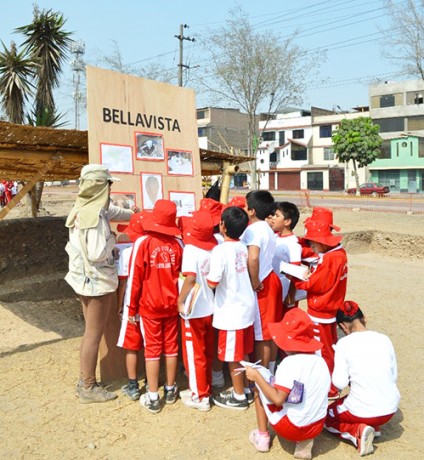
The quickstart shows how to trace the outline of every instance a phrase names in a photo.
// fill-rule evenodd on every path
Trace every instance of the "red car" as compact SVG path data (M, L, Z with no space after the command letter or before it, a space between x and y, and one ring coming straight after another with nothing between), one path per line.
M390 192L390 188L388 186L384 186L380 184L372 183L365 183L361 185L360 186L360 194L363 195L382 196ZM350 188L345 191L349 194L356 194L356 187L354 188Z

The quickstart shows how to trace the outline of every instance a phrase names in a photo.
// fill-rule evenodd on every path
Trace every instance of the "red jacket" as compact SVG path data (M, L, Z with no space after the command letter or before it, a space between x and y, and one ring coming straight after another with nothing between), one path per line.
M297 289L303 289L307 291L307 303L308 307L307 312L310 316L325 320L330 320L334 319L337 311L342 305L345 299L347 284L347 258L345 250L340 246L338 246L325 253L320 255L320 259L316 268L307 281L302 281L297 279L293 279Z
M131 256L129 280L131 284L130 290L129 315L133 316L137 313L147 318L160 318L173 316L178 314L177 305L178 293L178 279L182 261L182 246L175 237L151 232L141 243L135 245Z

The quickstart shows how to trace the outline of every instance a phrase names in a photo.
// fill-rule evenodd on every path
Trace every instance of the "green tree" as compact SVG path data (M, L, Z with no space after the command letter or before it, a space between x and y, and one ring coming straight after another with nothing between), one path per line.
M54 96L54 91L59 85L59 78L70 46L72 42L71 33L64 30L66 21L61 13L50 10L42 10L41 12L36 4L33 13L33 20L29 25L18 27L15 31L25 36L25 40L22 45L26 54L36 63L35 72L36 91L33 112L34 119L45 122L54 120L57 115L56 110Z
M18 52L15 42L11 42L10 49L7 49L2 41L3 50L0 54L0 96L2 108L7 119L12 123L21 124L24 122L25 112L25 104L32 93L33 85L31 81L34 76L35 68L33 60L27 57L23 51Z
M356 194L360 196L359 184L358 167L365 167L374 161L380 153L382 139L379 134L379 126L372 123L371 117L360 117L353 119L343 119L335 130L332 136L332 140L334 144L334 151L339 161L346 163L352 161L353 165L356 185Z
M214 96L239 107L248 115L248 135L247 144L249 156L255 156L257 151L253 149L255 136L257 136L257 115L260 110L266 111L271 114L288 105L300 103L306 84L307 78L312 68L322 61L322 56L314 56L314 60L308 59L306 53L294 43L296 33L284 41L268 29L263 32L256 30L250 22L248 15L238 7L230 11L230 17L223 26L212 32L204 43L206 50L209 55L209 68L212 74L205 77L200 77L200 84ZM256 189L256 162L252 169L252 187Z

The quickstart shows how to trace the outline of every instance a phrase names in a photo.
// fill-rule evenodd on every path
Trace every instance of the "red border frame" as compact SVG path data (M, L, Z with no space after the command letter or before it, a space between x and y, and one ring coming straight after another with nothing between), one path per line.
M166 150L166 160L167 174L172 177L176 177L180 176L187 177L194 177L193 153L191 150L176 149L170 148ZM191 163L192 173L190 174L178 174L170 172L168 164L169 158L168 159L169 152L179 152L190 153L191 157Z
M163 199L164 195L163 176L163 174L155 172L140 172L141 191L142 203L142 208L143 210L147 209L148 210L153 209L153 205L151 208L145 207L144 193L143 180L143 175L145 176L149 176L153 175L156 176L160 176L161 180L161 195L163 196L156 198L159 199Z
M140 131L141 132L134 132L135 157L136 162L137 161L164 161L166 156L166 151L164 142L164 138L162 134L153 133ZM161 138L162 144L163 154L163 158L151 158L147 157L137 158L138 146L137 139L137 135L144 135Z
M187 195L193 195L194 201L194 207L193 211L197 210L196 209L196 196L195 192L189 192L174 190L169 190L168 193L168 198L171 202L172 201L171 197L171 193L175 193Z
M125 144L117 144L104 142L100 142L99 146L100 152L100 163L103 164L102 145L109 145L121 147L129 147L131 151L131 162L132 168L131 172L114 170L110 169L108 170L111 172L123 174L134 174L134 163L133 146Z

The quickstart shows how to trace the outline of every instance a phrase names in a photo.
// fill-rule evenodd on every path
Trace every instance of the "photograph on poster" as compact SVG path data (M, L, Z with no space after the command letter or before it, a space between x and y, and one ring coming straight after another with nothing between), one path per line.
M133 162L132 147L127 145L110 144L102 143L100 145L100 162L105 166L112 172L129 173L133 173Z
M142 209L153 209L154 203L159 199L163 199L162 176L163 175L155 173L141 173L142 195Z
M187 216L191 214L191 212L195 211L195 193L191 192L181 192L169 191L169 199L175 203L177 207L177 217L183 216Z
M158 135L146 133L135 133L136 141L136 159L151 160L164 160L164 150L163 139L161 135Z
M193 171L192 152L190 151L179 150L171 149L167 149L167 162L168 174L173 175L186 175L191 176L193 175Z
M111 204L118 206L125 209L131 209L136 203L136 193L130 192L111 192L110 196Z

